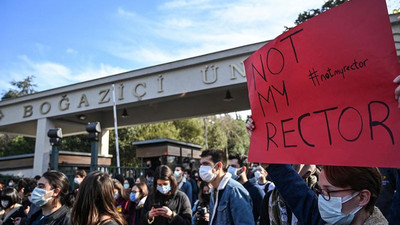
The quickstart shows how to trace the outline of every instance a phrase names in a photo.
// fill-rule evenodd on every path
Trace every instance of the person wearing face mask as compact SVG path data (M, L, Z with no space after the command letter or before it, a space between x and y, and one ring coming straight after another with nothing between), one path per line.
M152 190L153 190L154 176L154 170L150 169L148 169L147 168L145 177L146 179L146 183L149 189Z
M277 189L297 218L300 224L315 225L331 224L352 225L387 225L388 222L379 209L375 206L381 189L382 182L379 170L375 167L359 167L337 166L323 166L319 177L318 186L315 192L309 188L303 179L291 165L278 164L267 165L267 171L276 186ZM253 119L249 118L246 124L249 133L255 129Z
M122 215L123 215L124 219L128 221L129 217L128 204L129 206L129 194L130 194L123 186L120 181L116 179L112 179L113 183L114 191L114 197L115 201L114 204L118 212Z
M184 170L184 176L189 183L191 184L192 190L192 197L191 202L193 203L198 200L198 195L199 189L197 185L197 181L193 178L193 174L191 170L191 169L188 168Z
M191 207L189 199L185 193L179 190L173 171L167 165L162 165L157 167L154 176L153 191L146 200L141 217L141 225L147 224L160 225L168 224L175 225L191 225Z
M51 170L44 173L37 183L37 186L32 192L30 201L41 209L39 211L32 215L27 224L30 225L36 225L40 224L47 225L49 224L54 225L69 225L70 223L69 208L63 204L65 204L65 198L68 193L69 187L69 181L67 177L62 173L58 171Z
M265 169L260 166L259 166L254 169L254 177L256 185L266 193L267 193L273 190L275 188L274 183L268 180L267 179L268 174Z
M87 175L86 171L82 169L83 170L77 170L75 174L74 183L79 186L84 179Z
M130 195L129 212L130 217L129 217L128 221L128 225L140 225L141 219L140 217L142 213L145 201L147 200L148 193L148 189L146 183L137 183L132 187Z
M15 179L10 179L8 182L8 187L15 187L16 183L14 180Z
M30 198L32 192L37 185L37 181L35 179L31 178L21 178L17 183L17 188L18 194L20 199L22 199L22 203L21 203L25 213L28 216L26 216L19 218L15 218L15 224L18 225L22 225L26 224L27 220L35 213L41 209L35 205L36 204L31 203Z
M236 180L243 185L243 186L249 193L252 200L253 206L253 214L256 224L259 220L261 207L262 205L262 200L265 194L263 190L262 190L256 185L255 180L249 180L247 177L247 157L243 155L236 153L231 153L228 157L229 161L228 162L229 167L228 168L228 173L232 174L232 179Z
M15 218L22 217L22 218L27 216L24 212L24 209L21 204L17 203L20 201L17 190L11 187L7 187L2 193L0 197L1 206L2 210L0 210L0 225L14 225L14 222Z
M254 216L248 216L253 214L252 207L252 200L247 190L239 183L235 180L231 178L231 174L225 172L227 162L225 153L221 150L211 149L207 149L202 152L200 156L201 157L200 164L201 164L199 172L200 176L203 181L211 183L212 187L211 189L210 212L210 225L230 224L245 225L250 224L255 225Z
M192 209L192 225L207 225L209 221L209 211L210 195L211 184L203 181L200 184L200 192L198 198L198 199L194 204L193 208Z
M193 204L192 199L192 186L184 175L183 168L181 165L177 165L175 168L174 172L174 176L178 184L178 186L179 190L183 191L188 197L191 204L191 205Z
M294 215L277 189L273 189L266 194L264 198L261 210L260 225L266 225L275 224L273 225L285 224L300 225L300 223L295 215ZM298 173L303 179L309 188L313 190L316 185L317 181L318 168L314 165L297 164L292 166Z
M124 181L123 186L125 190L129 193L131 191L131 187L134 183L133 178L126 178Z

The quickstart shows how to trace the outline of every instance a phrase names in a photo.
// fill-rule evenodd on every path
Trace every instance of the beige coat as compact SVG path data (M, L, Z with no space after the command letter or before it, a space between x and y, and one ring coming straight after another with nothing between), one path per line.
M372 215L365 221L363 225L388 225L388 222L379 209L375 206Z

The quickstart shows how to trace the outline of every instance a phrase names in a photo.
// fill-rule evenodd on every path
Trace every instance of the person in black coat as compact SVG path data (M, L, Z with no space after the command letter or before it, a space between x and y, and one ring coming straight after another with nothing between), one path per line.
M18 195L18 193L16 189L12 187L9 187L5 188L0 197L1 202L0 219L0 225L14 225L14 220L19 217L26 217L26 214L24 213L24 209L21 204L19 204L20 199Z
M176 225L191 225L191 205L189 199L186 194L179 190L177 183L173 175L173 171L166 165L162 165L156 169L154 178L153 191L144 204L142 215L141 217L142 221L142 225L150 224L159 225L167 224Z
M31 202L40 208L40 210L32 215L28 222L28 225L44 224L45 225L69 225L70 221L69 208L64 205L65 201L65 198L68 193L69 187L69 181L65 174L58 171L52 170L44 173L37 183L37 187L32 191L31 198Z

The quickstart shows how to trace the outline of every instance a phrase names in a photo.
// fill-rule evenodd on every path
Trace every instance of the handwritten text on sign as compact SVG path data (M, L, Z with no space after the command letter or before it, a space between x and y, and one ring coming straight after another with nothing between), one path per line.
M249 156L250 161L273 163L294 163L333 165L373 166L400 167L400 112L393 97L394 85L391 80L400 72L396 54L390 25L384 0L354 0L337 7L298 26L281 35L261 48L245 61L250 103L256 128L252 135Z

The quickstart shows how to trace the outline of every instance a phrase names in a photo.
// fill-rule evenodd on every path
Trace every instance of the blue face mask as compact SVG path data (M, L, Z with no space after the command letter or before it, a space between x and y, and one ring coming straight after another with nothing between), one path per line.
M234 167L230 166L229 165L227 172L231 174L232 175L231 178L235 180L238 180L239 176L238 174L237 176L237 171L238 169Z
M169 192L170 192L171 188L171 186L169 185L163 186L157 185L157 190L161 193L165 195Z
M130 194L130 199L132 202L136 202L138 199L137 194L132 192Z
M346 225L350 224L353 220L355 215L358 211L362 209L360 205L348 214L346 214L342 213L342 204L349 201L359 194L359 192L357 192L353 194L348 196L343 197L331 197L329 201L325 200L322 195L319 195L318 200L318 205L319 211L323 220L328 223L330 224L337 225L335 224L342 225Z
M41 207L48 203L52 198L52 197L45 199L45 195L53 191L54 190L47 191L43 189L37 187L32 191L31 198L31 202L36 205L36 206Z

